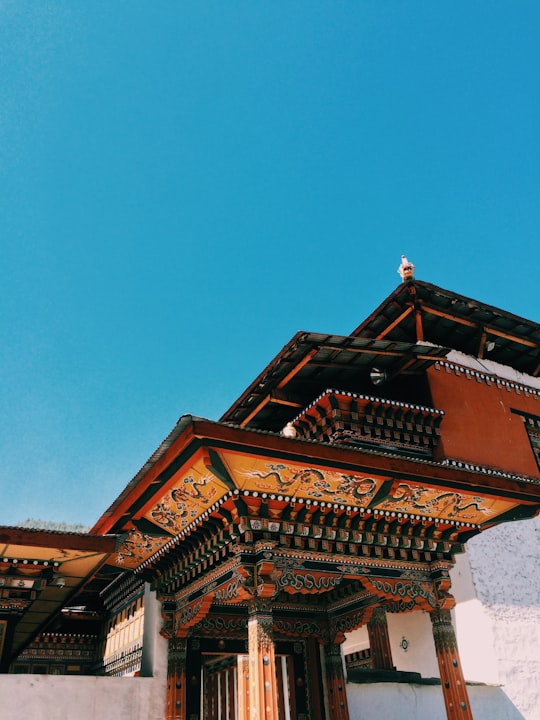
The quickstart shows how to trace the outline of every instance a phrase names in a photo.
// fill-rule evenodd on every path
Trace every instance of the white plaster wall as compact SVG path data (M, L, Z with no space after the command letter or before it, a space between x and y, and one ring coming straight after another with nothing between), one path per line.
M439 671L434 642L430 617L428 613L420 610L401 614L388 613L387 618L392 657L397 670L404 671L417 672L426 678L439 677ZM408 644L406 651L400 644L404 637Z
M347 690L350 720L401 720L405 718L419 720L447 720L441 686L392 683L358 684L348 683ZM472 713L475 720L523 720L523 717L499 688L491 686L469 686L468 690Z
M342 646L342 654L345 655L363 650L369 648L369 639L366 625L359 628L347 634L346 633L346 638Z
M420 673L424 677L439 677L439 673L429 615L419 609L418 611L400 614L387 613L388 630L393 662L397 670ZM368 629L364 626L348 634L343 645L343 655L369 648ZM400 644L404 637L408 644L406 651Z
M510 523L492 528L472 539L467 545L467 553L477 601L481 606L484 617L491 630L491 646L488 650L497 664L498 679L505 693L520 711L526 720L540 720L540 517L536 519ZM489 656L485 656L483 662L489 662Z
M476 591L468 557L466 553L456 556L456 564L451 573L452 587L451 591L456 600L456 606L452 613L460 658L465 679L470 682L478 682L499 685L500 681L497 658L495 653L493 621L482 602L476 596Z
M147 677L162 678L167 676L168 648L168 641L160 635L160 631L163 625L163 620L161 614L161 603L157 600L155 592L150 590L149 583L145 584L144 609L143 650L142 655L140 676Z
M166 678L126 678L36 675L7 675L0 675L0 720L105 720L162 720L165 716Z
M144 642L141 677L104 677L37 675L0 675L0 720L110 720L162 720L165 716L167 672L167 640L158 634L162 624L159 603L147 584L145 591Z
M499 685L501 681L499 670L499 664L495 653L493 621L483 605L479 600L469 600L463 603L458 603L453 613L453 621L456 632L457 641L464 677L467 682L476 682Z

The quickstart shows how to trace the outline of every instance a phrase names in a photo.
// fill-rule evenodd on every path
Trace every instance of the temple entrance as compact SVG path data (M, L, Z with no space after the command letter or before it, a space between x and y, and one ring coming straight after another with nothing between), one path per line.
M245 700L249 695L249 655L216 655L210 654L202 657L201 676L202 697L201 698L202 720L249 720ZM278 716L276 720L296 720L297 713L293 657L289 655L277 655L275 671L278 706Z

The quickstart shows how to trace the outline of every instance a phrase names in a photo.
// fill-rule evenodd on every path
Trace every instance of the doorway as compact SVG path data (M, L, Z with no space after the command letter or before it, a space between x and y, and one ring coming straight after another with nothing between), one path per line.
M201 720L250 720L249 705L249 656L245 654L212 655L202 655L201 672ZM296 701L296 688L293 657L289 655L276 655L276 684L278 704L278 720L294 720L298 717Z

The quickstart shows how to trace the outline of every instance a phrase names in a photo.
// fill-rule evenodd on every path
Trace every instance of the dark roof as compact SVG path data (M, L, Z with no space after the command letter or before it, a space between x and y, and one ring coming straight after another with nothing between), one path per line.
M426 341L451 348L473 356L489 359L535 377L540 374L540 325L495 307L418 280L412 280L401 284L383 302L379 307L355 329L351 335L367 338L412 342Z
M385 339L380 341L358 337L299 332L292 339L271 362L222 417L220 421L255 428L278 431L329 386L350 391L363 391L370 382L370 374L373 368L384 370L390 377L405 372L412 373L420 371L448 353L448 348Z
M372 368L379 368L394 377L401 373L418 373L453 349L472 356L489 359L532 376L540 375L540 325L494 307L419 280L409 280L400 284L367 319L348 336L298 332L219 420L249 427L278 431L327 387L363 392Z

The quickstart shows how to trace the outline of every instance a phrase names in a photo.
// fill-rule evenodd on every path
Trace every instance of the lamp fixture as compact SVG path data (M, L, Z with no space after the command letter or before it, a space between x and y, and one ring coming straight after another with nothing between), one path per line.
M376 386L382 385L386 382L388 378L386 370L375 367L373 367L370 372L370 379L372 383Z

